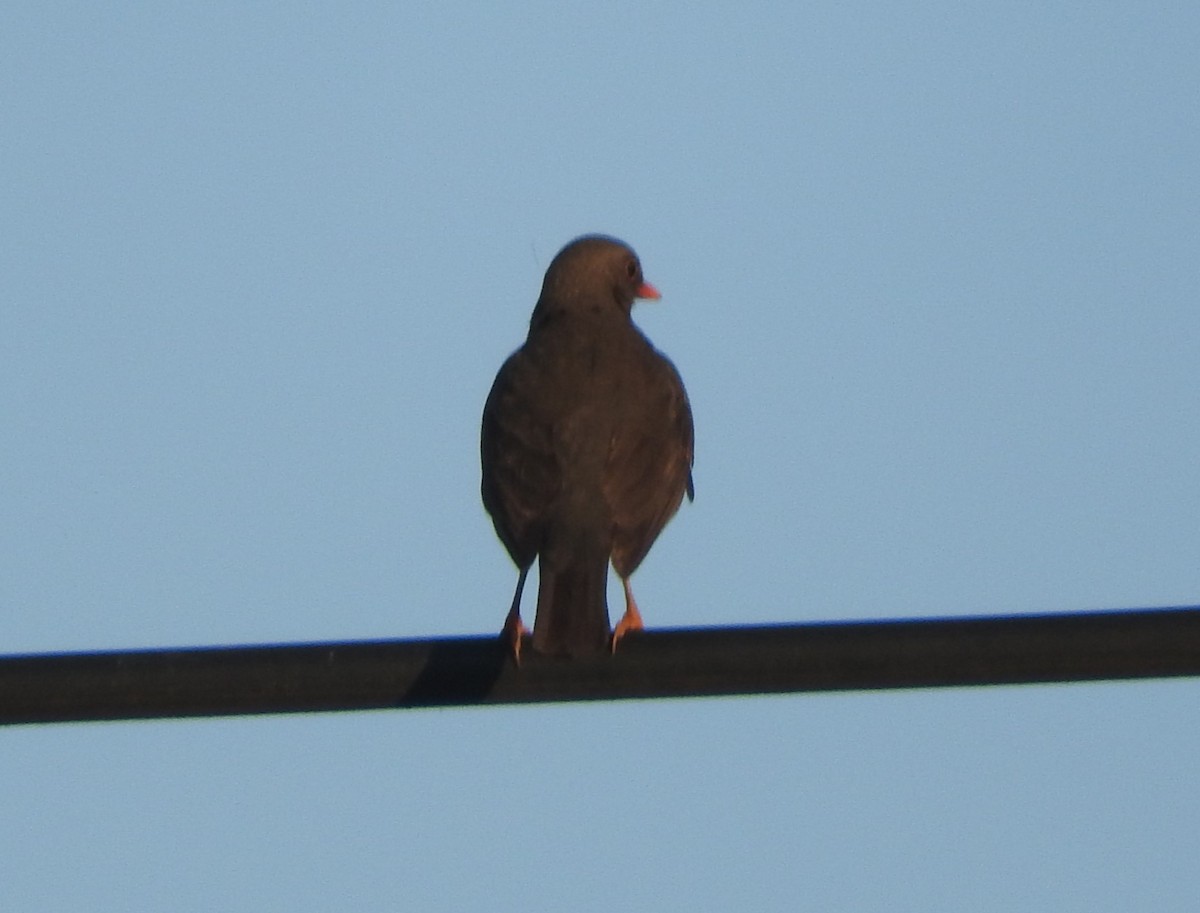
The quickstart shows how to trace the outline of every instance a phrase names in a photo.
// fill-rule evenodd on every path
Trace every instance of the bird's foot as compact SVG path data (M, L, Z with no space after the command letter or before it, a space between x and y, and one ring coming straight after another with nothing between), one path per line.
M613 631L611 643L611 652L616 653L618 641L626 634L631 631L639 631L644 629L644 625L636 603L630 602L627 607L625 612Z
M501 638L508 647L515 663L519 667L521 663L520 657L522 640L529 632L522 620L518 611L512 609L507 616L501 632Z

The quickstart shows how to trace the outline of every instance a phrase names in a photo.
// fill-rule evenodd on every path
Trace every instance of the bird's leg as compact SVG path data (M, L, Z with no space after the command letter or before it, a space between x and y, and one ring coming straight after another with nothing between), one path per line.
M516 665L520 667L520 656L522 637L529 633L520 616L520 605L523 589L529 568L522 568L520 573L512 603L501 632L501 638L509 647Z
M615 653L618 641L628 632L642 630L644 625L628 579L624 577L622 581L624 590L626 603L626 609L624 614L613 631L611 649Z

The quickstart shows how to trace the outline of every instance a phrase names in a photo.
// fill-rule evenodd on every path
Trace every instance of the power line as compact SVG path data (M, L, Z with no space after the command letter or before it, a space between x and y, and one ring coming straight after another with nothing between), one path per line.
M526 646L517 669L497 636L0 656L0 724L7 724L575 701L1141 679L1200 675L1200 607L1082 613L654 630L627 635L616 654L571 661L539 657Z

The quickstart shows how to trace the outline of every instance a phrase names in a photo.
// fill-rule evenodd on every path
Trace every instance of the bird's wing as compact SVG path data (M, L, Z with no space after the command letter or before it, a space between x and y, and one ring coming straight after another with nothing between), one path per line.
M636 569L661 531L680 506L683 496L693 497L692 467L694 450L694 431L690 405L680 377L671 362L656 352L652 352L653 358L645 362L645 378L638 395L638 406L625 421L620 423L612 439L605 480L605 495L612 512L614 532L613 565L625 578Z
M551 426L542 420L533 405L538 384L536 367L525 352L518 350L502 365L484 407L481 433L482 497L485 508L491 516L497 533L518 566L527 567L532 563L542 538L546 512L561 487L561 474L551 436Z

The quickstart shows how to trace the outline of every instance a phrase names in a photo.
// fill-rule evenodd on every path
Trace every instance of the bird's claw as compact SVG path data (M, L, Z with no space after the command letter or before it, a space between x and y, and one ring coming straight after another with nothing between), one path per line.
M506 619L501 632L501 639L508 647L515 663L519 667L521 663L520 653L521 653L522 638L529 633L518 612L510 612Z
M636 605L629 606L613 631L611 643L611 652L615 653L618 642L623 636L631 631L639 631L644 629L644 624Z

